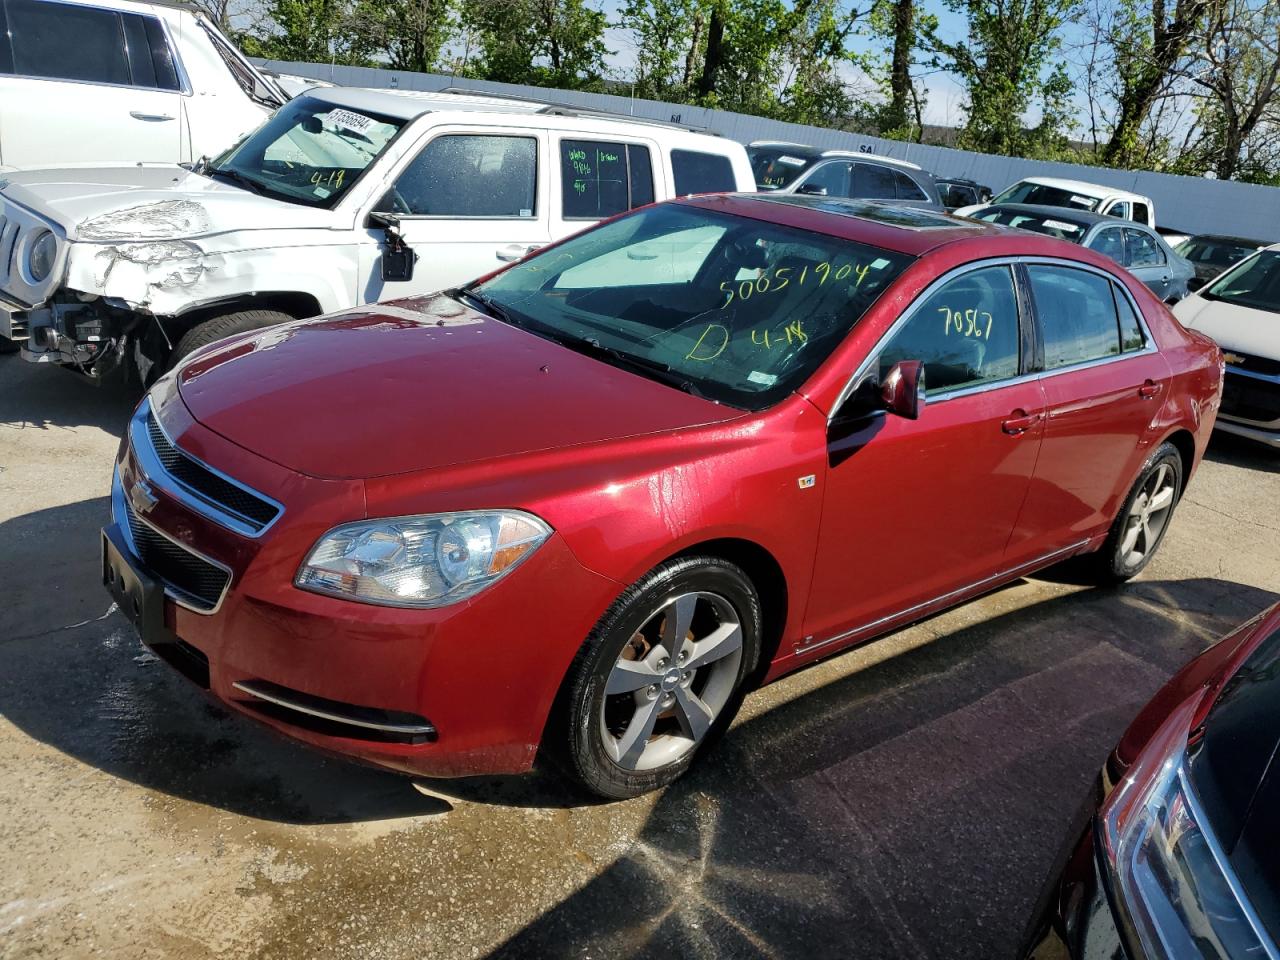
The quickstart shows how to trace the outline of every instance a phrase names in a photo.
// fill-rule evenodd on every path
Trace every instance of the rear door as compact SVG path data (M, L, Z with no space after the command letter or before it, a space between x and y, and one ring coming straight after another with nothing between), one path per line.
M1070 547L1108 528L1150 448L1152 426L1167 395L1170 370L1141 321L1135 304L1123 286L1098 269L1062 262L1030 262L1024 268L1035 311L1043 370L1041 376L1048 417L1032 484L1009 549L1013 560L1042 555L1046 549Z
M190 158L186 132L183 128L180 71L163 24L152 16L47 0L3 0L0 10L0 47L8 46L0 52L0 132L4 165L18 167L36 167L105 162L179 162Z
M1128 269L1161 299L1167 299L1172 292L1173 280L1172 268L1164 251L1155 238L1144 231L1131 228L1124 229Z
M378 263L385 244L382 230L370 226L362 264L368 279L362 300L368 302L430 292L462 284L494 270L549 241L549 181L546 131L531 128L440 127L398 173L376 209L395 212L404 241L419 255L411 281L383 281Z
M551 137L551 167L550 238L555 241L583 229L600 220L653 202L667 193L665 183L654 179L662 175L661 165L654 162L659 153L655 142L642 139L618 138L569 132L552 132Z

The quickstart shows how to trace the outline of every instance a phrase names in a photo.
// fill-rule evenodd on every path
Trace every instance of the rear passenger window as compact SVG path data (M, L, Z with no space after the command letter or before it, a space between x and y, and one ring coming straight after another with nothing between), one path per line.
M13 60L13 73L24 76L129 85L131 79L120 15L116 12L43 0L7 0L9 38Z
M1122 352L1129 352L1142 349L1146 342L1137 314L1125 293L1121 290L1118 284L1112 283L1112 292L1116 304L1119 323Z
M1117 355L1120 351L1119 326L1111 282L1103 276L1079 269L1044 265L1029 265L1027 269L1044 339L1044 366L1049 370Z
M680 196L707 193L732 192L738 188L728 156L676 149L671 151L671 160L674 177L675 195Z
M1100 230L1085 246L1112 259L1121 265L1125 264L1126 257L1123 239L1120 229L1116 228Z
M852 196L857 198L872 199L897 199L897 190L894 177L894 171L876 164L858 163L855 167Z
M901 171L893 171L894 178L897 191L897 199L906 200L927 200L928 196L913 179Z
M532 137L465 135L442 135L430 142L400 175L391 192L408 215L472 218L526 219L535 216L537 145Z
M1148 223L1150 219L1147 204L1134 202L1132 206L1132 219L1137 222Z
M648 149L642 146L598 141L563 140L560 146L562 197L562 216L566 219L601 219L653 201L652 175ZM642 169L632 169L634 164Z
M926 393L930 395L954 389L999 381L1016 376L1019 371L1020 341L1018 305L1010 267L994 266L968 271L945 282L924 300L902 327L885 344L879 358L879 373L882 379L894 363L906 360L924 361Z

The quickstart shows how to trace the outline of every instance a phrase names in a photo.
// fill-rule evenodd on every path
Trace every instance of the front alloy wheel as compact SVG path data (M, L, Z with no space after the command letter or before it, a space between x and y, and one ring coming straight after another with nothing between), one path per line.
M690 557L664 563L626 591L607 612L582 648L565 683L565 728L559 733L568 772L586 788L601 796L618 799L635 796L671 782L688 768L696 752L726 728L741 702L745 680L756 667L761 632L759 602L752 583L739 567L715 557Z

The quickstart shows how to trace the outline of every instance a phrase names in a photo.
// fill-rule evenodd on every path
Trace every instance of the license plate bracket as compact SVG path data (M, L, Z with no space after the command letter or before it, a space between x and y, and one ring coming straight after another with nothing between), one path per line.
M176 639L164 625L164 588L160 582L139 569L117 525L112 524L101 530L102 558L102 581L120 610L133 625L144 643L149 646Z

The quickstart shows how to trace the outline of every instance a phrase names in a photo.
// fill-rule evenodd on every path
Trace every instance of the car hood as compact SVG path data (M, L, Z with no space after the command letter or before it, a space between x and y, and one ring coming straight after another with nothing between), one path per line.
M610 365L471 310L444 295L357 308L323 318L287 324L221 342L194 356L178 373L179 392L194 418L226 439L292 470L323 479L365 479L719 422L742 416L740 412Z
M1172 312L1185 327L1204 333L1225 349L1272 359L1280 359L1280 314L1210 299L1194 294L1175 305Z
M35 170L6 174L2 186L5 197L60 225L71 240L100 241L169 239L193 239L221 232L250 229L289 229L330 226L333 217L330 211L263 197L233 184L202 176L176 165L154 164Z

